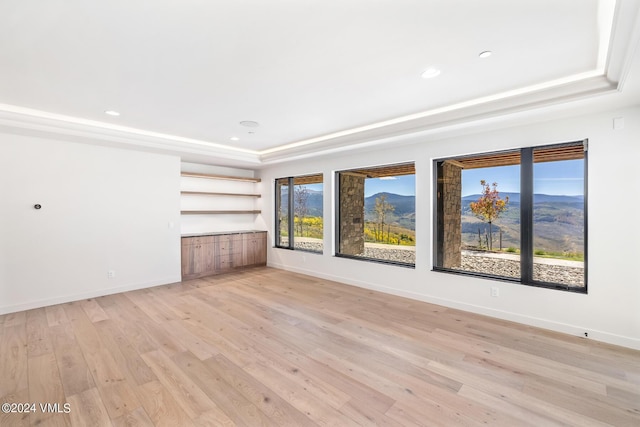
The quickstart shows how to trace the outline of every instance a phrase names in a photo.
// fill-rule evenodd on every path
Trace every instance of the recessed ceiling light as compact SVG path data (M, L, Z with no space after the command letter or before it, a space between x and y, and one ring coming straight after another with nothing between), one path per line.
M481 58L487 58L491 56L492 55L492 51L487 50L480 53L479 56Z
M441 74L441 70L438 69L433 67L431 67L427 69L421 74L422 78L428 79L436 77Z
M120 116L120 113L118 111L112 110L105 110L104 113L111 116Z
M240 124L242 126L254 128L259 126L259 123L255 121L241 121Z
M232 137L229 139L232 141L238 141L239 139L239 137L234 137L236 136Z

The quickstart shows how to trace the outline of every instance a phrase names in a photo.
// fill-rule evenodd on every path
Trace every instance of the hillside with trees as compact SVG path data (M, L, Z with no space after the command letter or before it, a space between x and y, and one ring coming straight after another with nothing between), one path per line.
M584 247L583 231L584 217L584 196L570 196L534 194L534 215L533 219L535 240L534 245L535 249L548 252L567 253L582 252ZM508 207L498 220L494 221L492 225L493 231L494 249L500 249L500 233L502 233L502 249L520 248L520 193L500 193L504 197L509 197ZM462 198L462 241L464 246L478 248L480 239L483 247L486 247L485 233L488 233L488 224L475 217L470 205L480 199L480 194L466 196Z

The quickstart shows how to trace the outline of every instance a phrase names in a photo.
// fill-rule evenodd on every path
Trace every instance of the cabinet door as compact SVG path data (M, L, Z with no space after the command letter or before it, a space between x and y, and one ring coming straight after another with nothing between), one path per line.
M214 268L215 248L213 243L202 243L198 249L198 255L200 258L199 266L200 270L197 272L202 275L213 274Z
M263 232L264 233L256 233L254 254L255 252L254 264L259 265L265 265L267 262L267 233Z
M253 265L266 264L266 233L248 233L244 235L243 260L243 265Z
M193 274L194 267L192 249L192 245L185 245L183 241L181 249L181 269L183 278Z
M196 238L183 238L181 254L182 260L182 277L188 279L203 276L213 271L214 250L214 246L211 238L207 237L200 237Z

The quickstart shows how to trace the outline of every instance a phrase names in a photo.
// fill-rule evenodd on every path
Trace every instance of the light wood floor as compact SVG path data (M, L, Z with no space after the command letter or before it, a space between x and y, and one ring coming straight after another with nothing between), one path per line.
M235 425L248 426L379 425L384 426L493 425L516 426L589 425L640 426L640 356L639 352L357 288L269 268L257 269L0 316L0 402L58 403L61 413L42 412L39 406L34 414L0 413L0 425L144 426ZM68 402L70 412L65 414L63 404Z

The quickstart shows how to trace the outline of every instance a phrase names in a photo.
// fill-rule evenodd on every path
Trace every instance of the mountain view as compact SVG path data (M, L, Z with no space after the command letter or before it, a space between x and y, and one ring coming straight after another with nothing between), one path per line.
M535 194L534 199L534 247L545 251L562 252L583 252L584 197ZM388 203L394 207L393 212L388 213L386 223L396 226L415 236L415 197L384 192L365 197L365 221L371 223L376 222L375 208L375 199L385 195ZM494 247L498 250L500 230L502 233L502 249L520 248L520 193L500 193L501 198L509 197L508 208L499 219L492 224L494 235ZM462 236L463 246L478 247L478 230L482 237L488 230L488 224L475 217L470 209L469 204L478 200L480 194L462 197ZM308 190L307 208L309 217L323 217L323 195L321 191Z
M415 196L407 196L384 192L381 192L365 198L365 221L376 222L376 217L374 209L376 199L386 194L386 202L394 207L393 213L388 214L388 222L395 224L413 231L415 231Z
M584 196L569 196L534 194L534 210L533 215L534 237L534 248L552 252L583 252L584 244L583 234L584 216ZM501 198L509 197L508 209L493 223L492 227L494 234L494 247L498 250L500 229L502 232L502 248L520 248L520 193L500 193ZM480 194L462 197L462 240L464 245L478 247L478 230L482 236L488 229L488 225L475 217L468 204L479 200Z
M308 216L315 217L323 217L323 192L321 191L312 190L307 188L308 197L307 202Z

